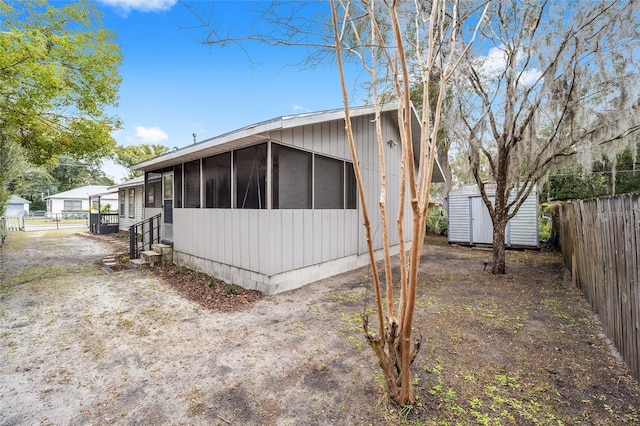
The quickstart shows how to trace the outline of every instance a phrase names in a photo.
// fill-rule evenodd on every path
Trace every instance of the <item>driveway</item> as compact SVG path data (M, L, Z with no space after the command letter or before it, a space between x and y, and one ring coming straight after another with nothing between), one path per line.
M279 297L263 299L251 311L228 314L213 313L179 296L173 289L144 269L107 275L95 261L113 254L115 247L68 230L43 232L11 233L0 253L0 336L0 424L228 424L282 424L297 424L306 417L309 423L331 423L353 397L360 404L346 420L354 424L370 422L377 418L360 401L375 399L375 365L368 351L356 366L344 356L350 349L343 336L326 323L310 331L309 323L323 317L322 300L339 285L330 281ZM330 390L357 370L362 386L356 395L346 396Z

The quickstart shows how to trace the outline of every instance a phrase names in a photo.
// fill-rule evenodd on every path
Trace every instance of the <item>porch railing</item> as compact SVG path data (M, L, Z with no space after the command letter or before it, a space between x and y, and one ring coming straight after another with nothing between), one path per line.
M134 224L129 227L130 241L130 259L137 259L140 252L146 249L151 249L151 245L155 243L160 243L160 222L161 214L156 215L145 219Z
M117 232L119 225L119 213L99 213L90 213L90 231L95 234L103 234Z

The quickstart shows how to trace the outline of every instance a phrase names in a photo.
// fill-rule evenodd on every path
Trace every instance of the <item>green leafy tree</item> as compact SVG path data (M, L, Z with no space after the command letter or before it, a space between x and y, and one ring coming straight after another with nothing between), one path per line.
M129 171L128 179L131 179L141 175L142 171L131 171L130 169L132 165L136 164L163 154L169 151L169 148L165 146L157 144L142 144L138 145L122 146L120 145L116 146L111 155L112 160L116 163L128 169Z
M101 167L101 162L87 163L75 160L72 156L60 156L55 165L49 167L49 173L53 181L51 189L54 192L61 192L87 185L114 185L113 180L105 174Z
M605 160L595 163L590 170L585 170L574 161L551 173L543 188L542 195L548 201L578 200L603 196L634 192L640 192L640 171L637 167L637 160L632 149L627 148L613 161Z
M118 72L121 56L113 34L101 26L101 17L94 5L84 1L72 2L55 7L42 0L28 0L17 2L0 1L0 134L0 163L4 165L27 161L35 165L43 165L62 154L70 154L79 159L98 159L109 154L115 144L110 133L120 125L117 119L104 113L107 106L116 104L117 92L121 79ZM4 208L8 194L8 185L13 177L11 171L3 166L0 170L0 211Z

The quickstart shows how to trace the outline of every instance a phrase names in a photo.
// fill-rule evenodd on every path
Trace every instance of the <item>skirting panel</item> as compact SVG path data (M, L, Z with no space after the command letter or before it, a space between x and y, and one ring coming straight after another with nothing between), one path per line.
M369 257L368 253L350 256L270 276L257 272L248 270L183 253L174 251L174 261L177 265L201 272L226 282L240 286L247 289L257 290L267 295L271 295L302 287L313 282L362 267L369 264ZM384 251L380 250L376 252L376 259L382 259ZM399 246L394 246L391 250L393 255L399 253ZM405 246L410 248L410 241Z

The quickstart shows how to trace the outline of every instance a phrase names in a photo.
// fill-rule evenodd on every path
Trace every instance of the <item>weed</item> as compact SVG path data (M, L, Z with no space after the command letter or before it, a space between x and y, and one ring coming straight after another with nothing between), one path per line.
M406 420L413 410L414 409L413 405L404 405L400 411L400 415Z
M208 287L213 287L217 284L217 280L213 277L210 277L210 278L207 283Z
M224 294L228 296L231 295L238 293L235 285L231 283L227 283L224 289Z

